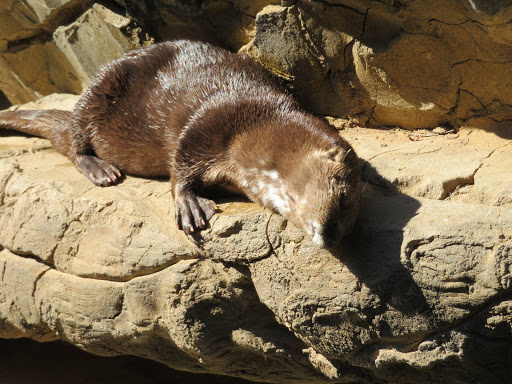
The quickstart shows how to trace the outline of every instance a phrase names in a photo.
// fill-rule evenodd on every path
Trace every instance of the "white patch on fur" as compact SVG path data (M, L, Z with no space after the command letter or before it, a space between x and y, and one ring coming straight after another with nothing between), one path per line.
M264 176L266 176L274 180L279 180L279 175L277 171L276 170L272 170L266 171L268 170L262 170L261 173Z
M255 186L251 187L251 192L260 196L264 205L268 207L272 207L282 214L285 215L290 212L290 205L287 197L286 190L281 179L280 180L279 173L275 170L262 170L255 168L251 168L246 171L255 175L257 182Z
M247 179L242 179L240 182L240 186L243 188L247 188L249 185L249 183Z
M477 12L479 11L476 5L473 0L468 0L469 3L472 9Z
M282 182L278 186L271 184L266 185L266 190L264 194L264 199L270 202L271 205L277 209L280 214L286 214L290 212L289 202L286 198L285 190L282 186Z

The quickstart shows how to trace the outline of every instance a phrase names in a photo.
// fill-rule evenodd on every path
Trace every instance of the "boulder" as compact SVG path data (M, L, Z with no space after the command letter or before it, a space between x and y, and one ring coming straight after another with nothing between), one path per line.
M84 85L80 81L76 72L65 58L65 57L54 42L52 41L31 44L15 52L7 51L3 53L3 57L6 67L4 68L8 75L14 79L3 91L12 103L21 103L36 100L44 95L48 95L54 92L69 93L80 93ZM17 92L21 86L24 92Z
M2 26L0 33L0 40L12 42L31 38L35 36L47 33L51 33L58 25L75 16L80 12L84 12L93 1L89 0L82 1L78 0L4 0L0 5L0 22Z
M501 383L510 381L510 352L512 333L512 208L508 199L511 183L506 167L495 166L511 155L510 138L475 129L455 133L440 129L440 133L350 128L341 131L362 158L364 189L360 215L353 233L334 251L320 250L294 225L255 204L234 198L217 200L221 212L215 215L208 229L190 238L175 228L169 182L128 177L116 187L102 188L92 185L64 156L55 153L46 140L5 134L0 141L0 338L28 337L40 341L63 340L89 352L103 356L134 355L155 360L176 369L233 376L251 380L278 383L395 383L470 382ZM44 108L58 107L67 97L60 95L44 101ZM333 120L335 126L349 126L348 122ZM426 167L422 174L417 156ZM68 109L75 98L65 101Z
M81 2L73 0L45 1L24 0L15 2L9 1L0 6L0 22L4 21L7 26L0 38L0 93L6 100L2 107L36 100L40 97L54 93L81 93L89 84L90 80L102 66L120 57L129 50L142 45L133 22L129 19L99 4L93 4L90 0Z
M129 19L118 14L99 4L95 4L92 8L79 17L75 22L67 26L60 27L53 33L53 38L56 45L65 57L64 62L68 62L80 79L82 90L88 86L91 78L98 73L101 67L120 57L129 50L138 47L138 42L134 42L122 32L132 23Z
M446 123L456 127L468 125L488 128L509 124L512 114L512 101L506 89L508 82L503 80L512 77L510 20L512 16L512 1L466 1L448 2L440 0L428 3L414 0L396 1L363 1L341 0L313 1L282 1L282 6L267 6L256 16L255 37L243 50L289 80L294 92L309 109L323 115L350 116L358 122L378 126L398 126L409 129L420 128L432 128Z

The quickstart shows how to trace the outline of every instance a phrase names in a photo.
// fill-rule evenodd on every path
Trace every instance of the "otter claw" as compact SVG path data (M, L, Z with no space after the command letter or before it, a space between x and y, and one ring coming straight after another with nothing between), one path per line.
M85 175L96 185L104 187L111 185L119 181L121 177L121 172L114 166L94 156L87 155L83 155L79 160L77 164L77 169Z
M196 229L202 229L206 228L208 222L215 212L216 207L214 202L208 199L196 196L194 193L190 192L176 193L175 204L176 211L175 216L176 222L178 229L182 229L188 235L194 233Z

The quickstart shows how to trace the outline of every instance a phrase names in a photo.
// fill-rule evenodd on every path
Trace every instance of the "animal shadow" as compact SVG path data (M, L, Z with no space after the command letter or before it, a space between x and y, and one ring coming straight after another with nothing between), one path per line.
M352 233L342 243L335 253L338 258L372 293L378 296L381 302L381 306L377 311L389 310L401 312L404 316L413 317L419 316L429 319L430 308L422 291L413 278L405 260L401 257L404 239L404 229L409 221L416 215L421 204L418 200L399 192L395 186L378 174L376 170L368 163L364 161L363 168L363 181L365 185L361 202L361 211Z

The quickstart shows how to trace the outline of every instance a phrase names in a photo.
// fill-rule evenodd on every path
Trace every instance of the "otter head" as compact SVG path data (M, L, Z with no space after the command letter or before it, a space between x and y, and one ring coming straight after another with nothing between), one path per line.
M299 166L295 169L290 190L290 219L302 228L312 239L315 243L322 247L333 247L338 244L342 237L350 232L357 217L359 208L360 190L360 177L357 157L348 144L344 143L325 150L317 150L302 159Z

